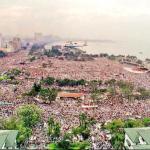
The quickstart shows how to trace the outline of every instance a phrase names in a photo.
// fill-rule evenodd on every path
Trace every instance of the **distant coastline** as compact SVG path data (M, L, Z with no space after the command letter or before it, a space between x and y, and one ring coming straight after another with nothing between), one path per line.
M82 48L82 50L86 51L88 55L89 54L95 54L106 53L110 55L130 55L135 56L139 59L144 60L148 58L150 58L150 51L146 50L147 49L142 50L138 48L134 48L133 44L132 46L131 44L131 48L126 46L126 43L118 42L110 40L94 40L90 39L85 41L87 41L87 46ZM51 45L59 44L57 45L62 44L66 42L63 40L61 41L59 41L51 43ZM77 41L82 41L80 40L74 40Z

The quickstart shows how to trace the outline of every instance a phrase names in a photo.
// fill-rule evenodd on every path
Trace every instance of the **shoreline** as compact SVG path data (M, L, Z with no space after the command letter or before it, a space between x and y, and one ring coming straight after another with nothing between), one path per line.
M123 46L118 48L117 43L119 42L112 42L108 40L108 42L104 40L101 41L97 40L88 41L89 40L72 40L76 42L76 41L83 42L87 41L87 44L89 46L86 46L80 49L86 51L86 53L90 55L90 54L94 54L107 53L110 55L116 55L114 56L120 55L124 55L124 56L128 55L135 56L139 59L141 59L143 61L148 58L150 58L150 53L148 57L147 51L135 50L134 50L135 52L132 50L137 48L127 48ZM62 45L67 41L69 40L63 40L61 41L60 41L49 43L51 45ZM116 48L113 46L116 45ZM110 48L113 47L115 48Z

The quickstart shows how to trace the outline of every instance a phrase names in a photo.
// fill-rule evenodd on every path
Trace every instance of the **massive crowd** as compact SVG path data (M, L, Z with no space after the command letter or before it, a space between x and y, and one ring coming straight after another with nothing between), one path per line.
M29 61L29 59L28 52L24 51L19 52L11 55L0 59L0 66L1 64L0 72L3 72L9 69L14 68L19 68L29 72L32 78L39 78L43 77L50 76L57 78L81 79L90 80L106 80L114 78L120 80L124 80L132 82L136 85L139 86L139 85L148 88L150 88L150 73L140 74L132 73L124 69L125 65L120 63L116 61L109 60L106 58L95 58L95 60L91 61L77 61L79 62L74 61L62 60L55 58L47 58L46 56L42 56L42 57L37 59L32 62ZM48 67L44 67L42 66L43 62L45 64L49 64L49 66ZM20 63L23 62L25 63Z
M12 68L18 68L25 71L30 73L30 78L26 78L24 75L17 78L20 84L14 86L14 85L9 84L1 82L0 85L0 101L5 102L9 102L13 104L1 106L0 104L0 116L5 117L12 115L15 109L19 106L25 103L36 103L43 111L43 121L47 123L49 116L53 116L57 121L61 123L61 128L62 132L68 131L79 124L79 114L83 112L87 113L89 116L93 117L100 123L117 118L125 118L123 119L131 118L150 117L150 101L137 101L131 102L125 101L119 102L117 96L112 99L107 97L99 102L97 108L93 108L86 110L81 107L82 103L77 101L79 100L65 98L65 99L52 102L52 105L47 104L43 104L39 103L31 98L22 96L23 93L29 91L35 81L37 81L43 77L52 76L50 77L61 78L77 79L94 80L107 80L113 78L119 80L124 80L132 82L136 86L144 87L150 90L150 74L135 74L127 71L123 69L123 65L118 62L113 62L104 58L98 58L92 61L80 62L64 60L60 60L56 58L49 58L43 57L32 62L29 62L27 52L23 51L19 52L0 59L0 72L2 73ZM87 93L89 89L81 86L74 88L74 90L81 91L81 90ZM42 67L42 63L47 63L51 62L51 67ZM100 143L101 147L104 144L104 148L105 147L104 143ZM71 88L66 86L66 89L73 89ZM18 62L20 62L27 62L24 64ZM37 138L39 132L35 131L37 134Z

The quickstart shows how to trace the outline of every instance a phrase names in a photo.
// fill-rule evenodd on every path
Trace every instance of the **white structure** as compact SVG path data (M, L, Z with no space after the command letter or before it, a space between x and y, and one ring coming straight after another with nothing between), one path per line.
M0 149L17 149L16 139L18 132L17 130L0 130Z
M144 127L142 128L127 128L123 129L125 130L125 138L124 145L126 149L150 149L150 127Z

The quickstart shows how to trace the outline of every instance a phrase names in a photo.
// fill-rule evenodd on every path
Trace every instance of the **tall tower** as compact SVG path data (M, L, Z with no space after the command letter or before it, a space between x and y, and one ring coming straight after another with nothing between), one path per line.
M21 39L18 37L14 37L12 41L12 44L14 51L22 49L21 48Z

